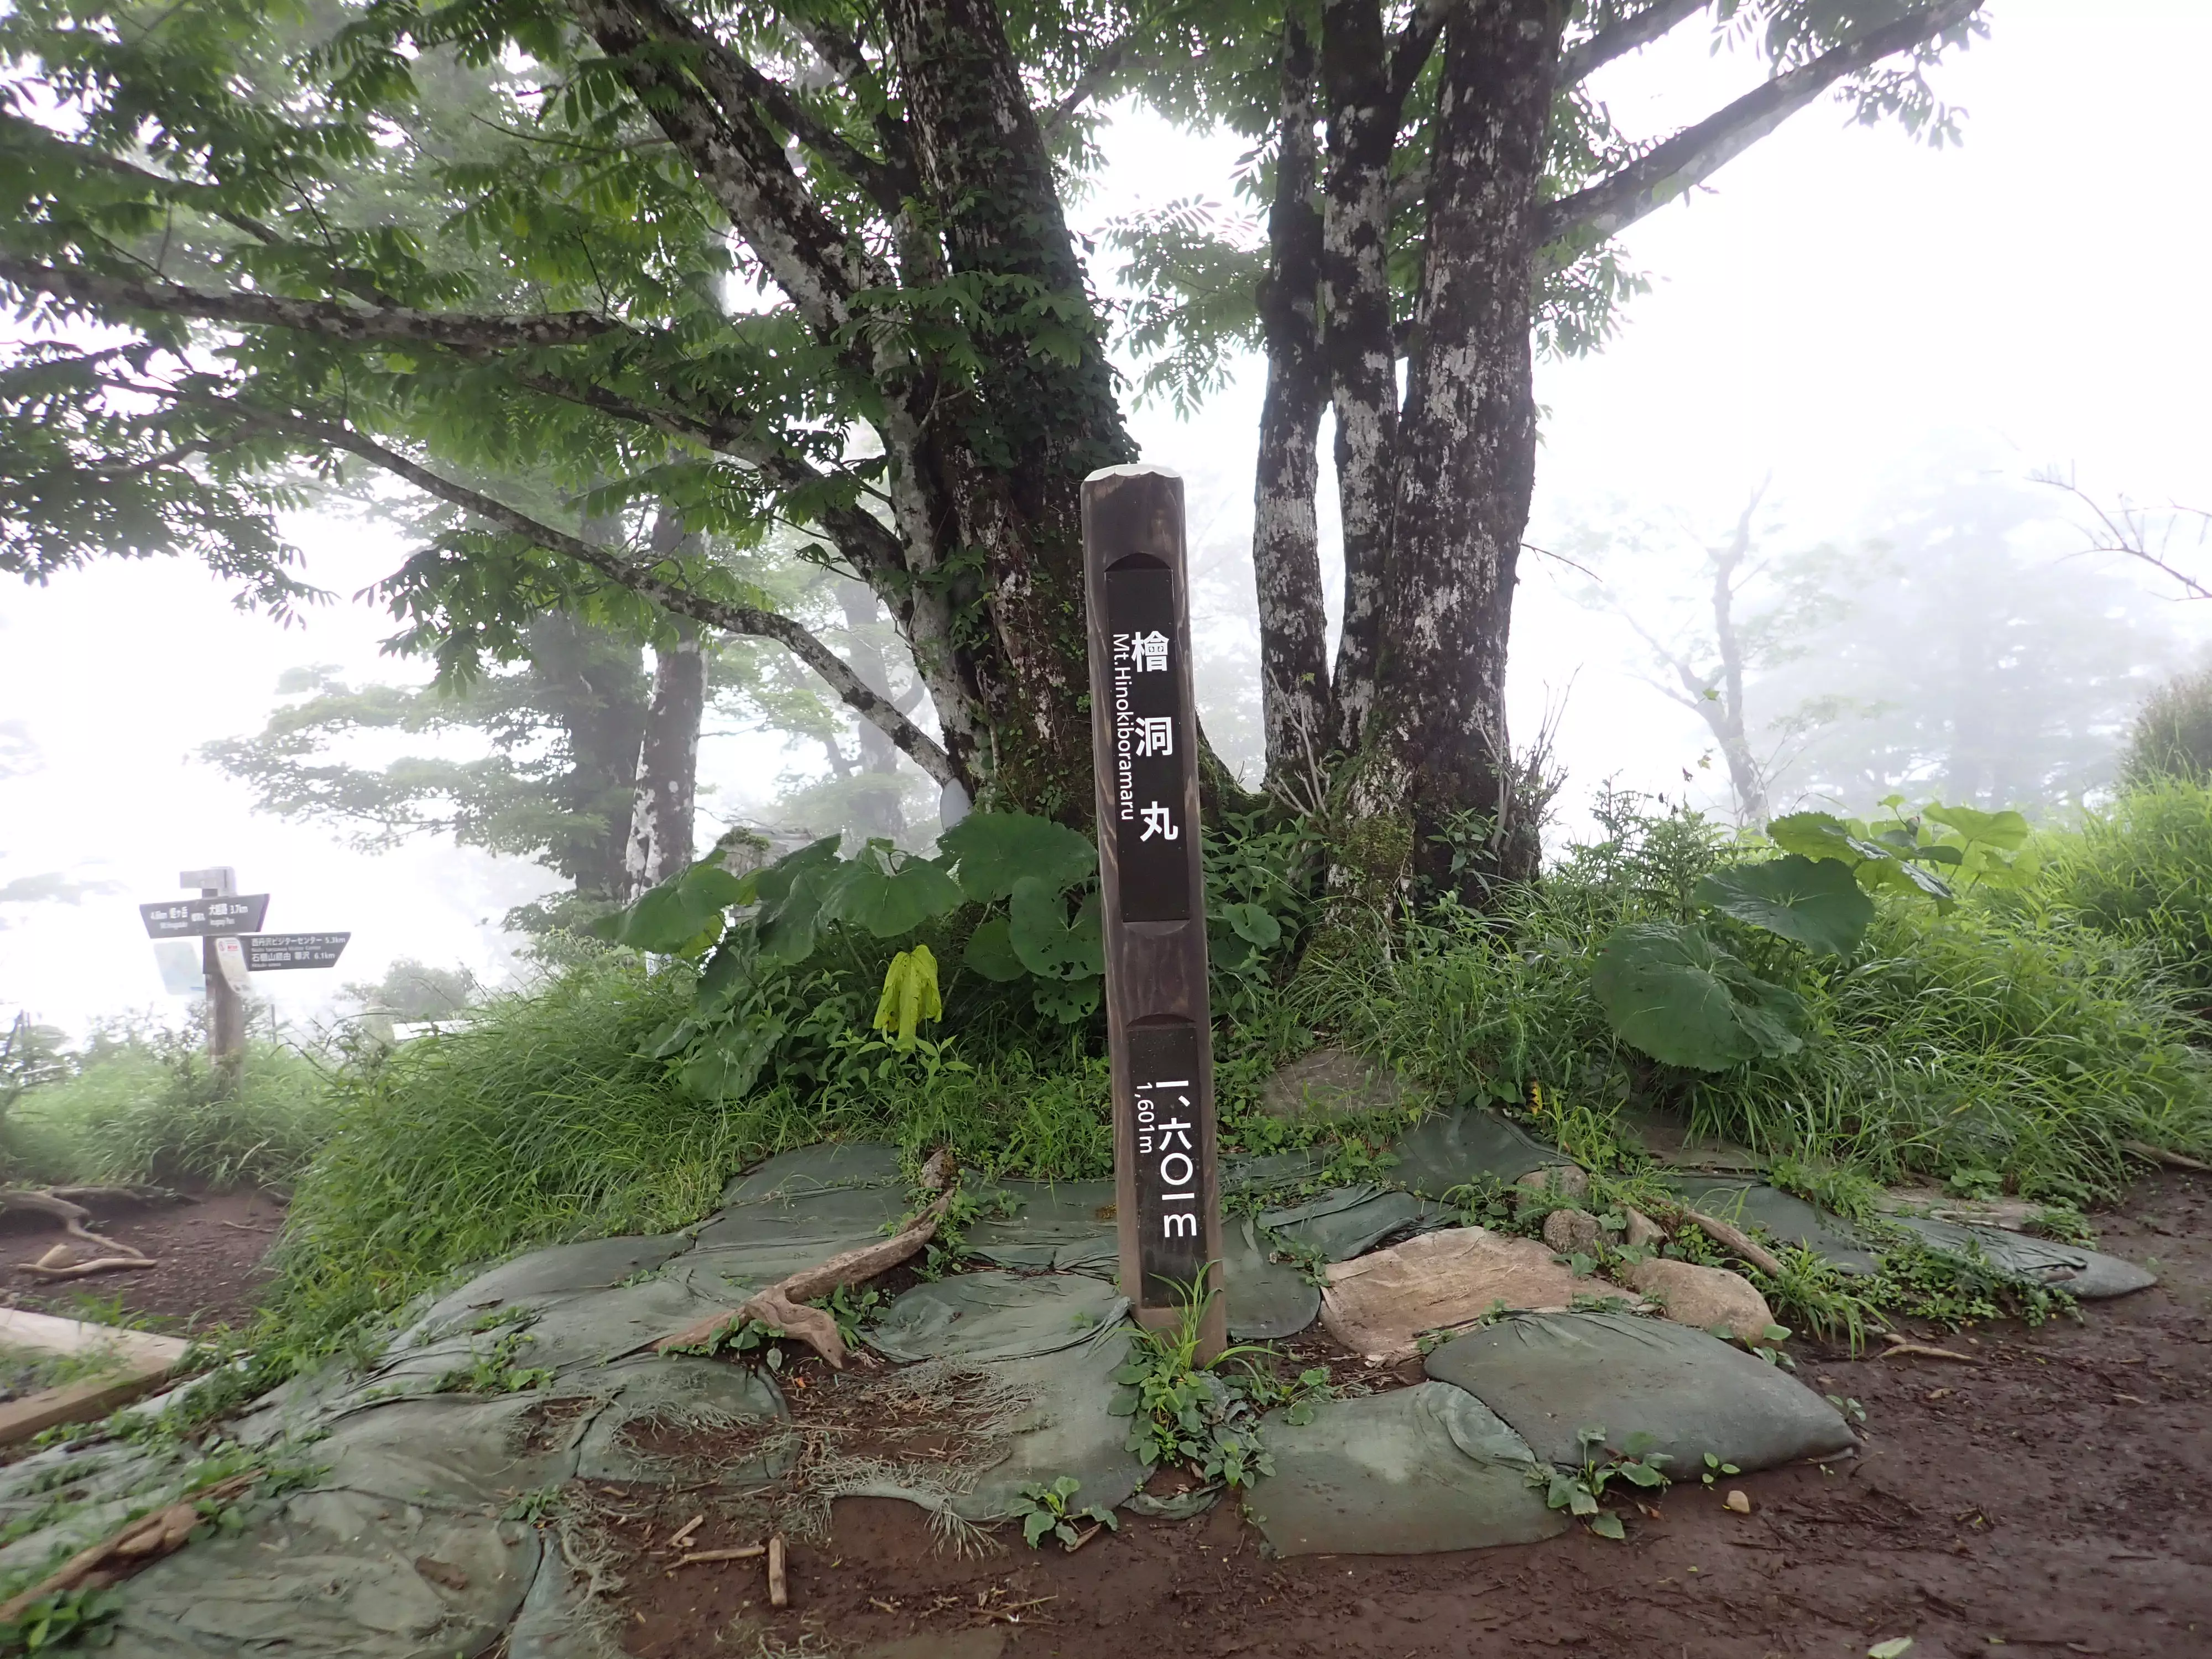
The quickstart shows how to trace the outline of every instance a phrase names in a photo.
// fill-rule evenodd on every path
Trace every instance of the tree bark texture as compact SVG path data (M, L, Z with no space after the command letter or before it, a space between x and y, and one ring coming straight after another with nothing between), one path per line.
M1410 873L1434 891L1457 886L1479 899L1484 878L1533 876L1539 850L1534 816L1521 809L1505 716L1504 686L1515 569L1532 495L1536 436L1529 318L1543 145L1565 10L1559 0L1469 0L1446 23L1429 206L1427 257L1414 316L1415 349L1395 456L1393 531L1383 591L1376 701L1364 732L1354 805L1398 817L1410 832ZM1454 841L1471 830L1470 812L1494 825L1486 854L1475 867L1453 871Z
M1304 805L1321 778L1336 736L1316 509L1318 428L1328 387L1322 338L1319 292L1322 226L1313 200L1316 180L1315 53L1304 27L1293 16L1284 27L1280 67L1282 93L1274 195L1269 219L1271 259L1259 306L1267 364L1255 473L1253 552L1262 661L1261 694L1267 782Z
M1328 130L1321 257L1343 542L1344 612L1334 673L1335 747L1346 754L1358 750L1374 699L1393 506L1390 461L1400 414L1388 266L1391 165L1402 112L1403 92L1393 84L1392 56L1377 0L1324 0L1320 71Z

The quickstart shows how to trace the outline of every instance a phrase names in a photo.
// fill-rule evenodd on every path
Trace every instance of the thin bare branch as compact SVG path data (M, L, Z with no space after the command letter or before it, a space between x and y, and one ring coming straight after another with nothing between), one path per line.
M673 613L731 633L778 640L817 673L861 717L869 720L940 784L957 781L957 773L945 750L885 697L875 692L822 641L796 620L767 611L716 599L679 586L620 552L550 526L489 495L448 479L374 439L335 422L270 417L267 424L298 436L312 438L370 461L428 493L544 548L569 557Z
M1580 244L1612 236L1665 203L1690 191L1844 77L1965 23L1979 8L1983 0L1938 0L1764 83L1700 123L1685 130L1596 184L1547 204L1536 240L1543 247L1572 237Z
M1656 0L1644 9L1568 46L1562 53L1555 83L1561 88L1575 86L1600 67L1657 40L1689 17L1706 9L1711 0Z
M397 307L374 307L250 291L204 292L160 278L134 279L47 264L0 252L0 282L82 305L144 312L243 325L286 328L362 343L396 342L490 349L579 344L624 329L624 324L580 310L528 315L491 315L428 312Z
M2150 546L2150 511L2123 501L2117 509L2109 509L2080 486L2071 476L2051 471L2033 474L2033 481L2061 490L2078 501L2095 520L2087 552L2124 554L2148 565L2179 586L2188 599L2212 599L2212 586L2172 562L2163 550L2172 536L2171 523L2157 550ZM2160 509L2173 520L2193 519L2199 522L2198 546L2212 542L2212 511L2172 504Z

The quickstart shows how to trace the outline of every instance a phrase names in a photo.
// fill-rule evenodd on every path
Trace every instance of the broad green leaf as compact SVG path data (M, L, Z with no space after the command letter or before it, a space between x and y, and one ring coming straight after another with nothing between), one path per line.
M1046 978L1071 980L1098 975L1103 971L1103 945L1095 902L1085 904L1072 926L1059 890L1041 878L1029 875L1014 883L1009 899L1010 941L1015 954L1031 972Z
M1036 980L1033 988L1034 1002L1039 1012L1064 1024L1072 1024L1087 1018L1099 1006L1103 981L1096 977L1069 981L1047 978Z
M935 958L927 945L918 944L909 950L899 952L888 967L872 1028L891 1036L895 1045L902 1051L912 1048L920 1021L942 1019L943 1012Z
M764 1015L750 1021L726 1025L695 1050L678 1074L683 1088L695 1097L712 1103L738 1100L750 1091L787 1029L780 1017Z
M1774 819L1765 827L1768 838L1784 852L1815 860L1832 860L1851 864L1865 860L1891 857L1890 850L1855 834L1850 825L1829 814L1807 811Z
M1008 896L1018 881L1032 877L1056 891L1081 881L1097 871L1096 843L1081 833L1046 818L1023 812L975 812L939 836L940 853L956 862L959 884L969 898L985 903Z
M1802 1044L1796 1028L1802 1015L1802 1005L1785 989L1761 981L1698 930L1647 923L1618 929L1601 945L1591 988L1617 1033L1634 1048L1667 1063L1710 1071L1725 1070L1750 1060L1793 1052Z
M888 842L872 842L860 855L821 879L823 915L828 919L859 926L879 939L907 935L924 921L949 913L962 902L961 890L950 875L933 862L895 853Z
M2032 829L2026 818L2017 811L1987 812L1965 805L1947 806L1936 803L1925 808L1924 817L1955 830L1969 843L1979 842L2009 853L2026 844Z
M1030 971L1015 954L1010 938L1010 922L1005 915L987 917L970 937L963 954L963 964L983 977L1003 984L1027 977Z
M1695 890L1695 899L1736 919L1826 954L1846 955L1856 947L1876 915L1873 902L1858 885L1849 866L1832 860L1817 860L1792 853L1778 860L1729 867L1701 878Z
M1625 1540L1625 1530L1619 1516L1610 1512L1603 1512L1591 1517L1588 1527L1592 1533L1615 1541Z
M1853 872L1855 878L1869 891L1892 891L1909 896L1924 896L1934 900L1941 912L1948 913L1955 902L1955 896L1950 886L1939 877L1917 865L1885 858L1859 864Z
M1280 941L1282 930L1279 922L1265 908L1256 903L1241 902L1222 905L1214 914L1225 921L1237 935L1262 951L1273 948Z
M658 954L696 954L710 947L720 933L723 911L749 896L747 884L711 860L693 865L643 894L630 908L592 923L590 931L611 942Z

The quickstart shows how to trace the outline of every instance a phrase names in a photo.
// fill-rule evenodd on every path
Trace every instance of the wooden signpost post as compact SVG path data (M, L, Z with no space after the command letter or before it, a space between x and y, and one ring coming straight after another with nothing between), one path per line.
M1152 1329L1175 1324L1194 1291L1212 1291L1200 1330L1202 1358L1225 1345L1219 1193L1216 1151L1197 761L1181 477L1164 469L1128 465L1094 472L1082 487L1087 616L1116 1176L1121 1284L1139 1323Z
M202 941L202 970L209 1016L210 1060L219 1068L234 1068L243 1056L245 1032L244 994L251 971L335 967L350 933L260 934L270 896L237 894L234 869L226 866L179 872L179 886L199 889L199 898L143 903L139 906L149 936L155 939L198 937Z

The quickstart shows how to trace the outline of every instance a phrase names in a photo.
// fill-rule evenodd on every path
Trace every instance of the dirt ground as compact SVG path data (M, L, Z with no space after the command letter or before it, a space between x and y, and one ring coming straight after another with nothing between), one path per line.
M34 1261L53 1243L67 1242L58 1222L19 1212L0 1215L0 1304L72 1316L88 1313L87 1302L102 1304L97 1317L112 1317L116 1307L129 1315L149 1316L163 1330L183 1335L218 1325L240 1326L251 1320L260 1290L270 1275L264 1260L283 1222L284 1205L267 1194L241 1192L179 1195L176 1200L138 1204L101 1202L90 1228L155 1259L155 1267L51 1283L21 1270L19 1263Z
M1736 1480L1753 1504L1743 1516L1696 1485L1675 1488L1617 1545L1577 1531L1546 1544L1429 1557L1316 1557L1271 1562L1231 1505L1180 1526L1129 1518L1072 1555L1029 1550L1006 1528L997 1553L966 1560L938 1549L919 1511L890 1500L841 1501L827 1547L792 1546L790 1608L770 1613L758 1559L669 1569L647 1547L688 1519L680 1491L652 1513L614 1492L629 1587L620 1604L631 1653L647 1659L730 1653L866 1653L882 1659L1017 1659L1023 1656L1501 1656L1542 1650L1671 1659L1863 1655L1875 1643L1913 1637L1912 1659L1994 1655L2212 1656L2212 1540L2198 1522L2212 1460L2212 1186L2187 1176L2148 1178L2120 1212L2099 1218L2106 1247L2159 1267L2162 1285L2034 1330L2007 1323L1933 1338L1972 1361L1865 1358L1794 1343L1807 1380L1864 1404L1866 1446L1858 1459L1776 1470ZM684 1547L696 1552L750 1543L710 1514Z

